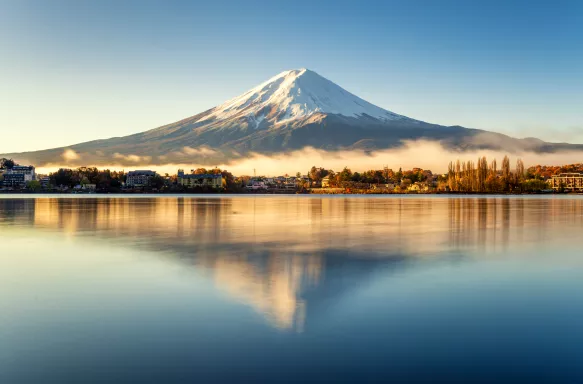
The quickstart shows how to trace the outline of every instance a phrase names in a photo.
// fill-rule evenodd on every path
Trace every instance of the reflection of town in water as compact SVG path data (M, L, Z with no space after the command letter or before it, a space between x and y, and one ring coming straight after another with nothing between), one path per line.
M482 255L494 255L511 247L548 242L555 242L578 235L583 225L583 199L558 199L489 197L467 198L364 198L256 197L192 198L170 197L163 198L76 198L8 199L0 200L0 229L9 230L32 228L59 232L83 241L105 240L121 247L133 247L150 252L161 252L187 265L202 267L211 274L216 285L234 299L250 306L278 328L301 330L311 310L328 297L341 294L359 281L366 281L368 275L383 265L406 267L408 259L430 260L443 254L473 255L477 250Z

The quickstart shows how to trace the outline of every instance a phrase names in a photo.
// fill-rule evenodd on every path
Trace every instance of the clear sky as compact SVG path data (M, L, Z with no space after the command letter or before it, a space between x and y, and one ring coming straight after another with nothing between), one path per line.
M520 137L535 136L549 140L583 143L583 1L387 1L301 1L222 1L166 1L0 0L0 153L43 149L143 131L199 113L243 92L283 70L307 67L376 105L404 115L434 123L488 129Z

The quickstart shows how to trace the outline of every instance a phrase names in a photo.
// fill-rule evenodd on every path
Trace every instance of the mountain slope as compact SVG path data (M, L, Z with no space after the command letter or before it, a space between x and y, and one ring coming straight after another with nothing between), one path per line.
M441 142L445 147L459 150L472 149L494 149L510 151L527 150L541 152L551 152L564 149L583 150L583 145L556 144L548 143L535 139L515 139L501 134L456 126L450 127L431 124L400 115L376 106L354 95L314 72L306 69L284 71L245 93L214 108L183 120L141 133L128 136L88 142L64 148L18 154L2 155L15 158L22 162L40 165L63 163L63 153L68 149L75 152L81 164L161 164L175 162L210 163L234 159L252 152L271 154L300 149L307 146L329 150L343 150L347 149L370 150L401 146L403 140L433 140Z

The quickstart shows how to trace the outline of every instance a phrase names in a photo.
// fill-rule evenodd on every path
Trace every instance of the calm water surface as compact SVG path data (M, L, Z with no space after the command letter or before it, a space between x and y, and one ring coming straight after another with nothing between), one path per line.
M65 383L348 382L583 382L583 199L576 197L311 197L307 196L141 197L0 197L0 383Z

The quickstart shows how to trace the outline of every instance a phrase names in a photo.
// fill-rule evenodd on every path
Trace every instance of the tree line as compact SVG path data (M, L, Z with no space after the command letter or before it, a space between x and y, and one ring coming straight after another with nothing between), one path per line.
M120 191L126 179L126 174L122 171L112 171L108 169L101 170L95 167L79 167L81 168L74 169L62 168L55 172L49 174L49 182L51 186L58 187L65 187L72 188L78 185L84 185L93 184L96 186L96 190L100 191L115 192Z
M127 178L127 174L122 171L112 171L108 169L101 170L94 167L83 167L75 169L62 168L55 172L49 174L49 182L52 187L65 187L72 188L78 185L94 184L96 191L105 192L120 192ZM165 174L165 176L157 174L149 180L149 186L145 189L154 189L159 191L172 192L187 192L197 188L187 188L178 184L177 175L173 175ZM199 168L190 172L194 174L222 174L226 191L232 191L237 188L234 182L234 177L229 171L218 169L209 169ZM208 191L214 191L212 188Z
M462 161L450 162L448 166L448 172L445 182L449 191L456 192L499 193L510 193L533 192L543 190L548 188L544 180L535 178L527 178L527 174L522 159L517 159L514 169L511 169L511 162L508 156L504 156L499 169L496 159L489 163L486 157L479 158L475 164L473 161Z
M341 172L336 172L322 168L313 166L308 173L310 180L318 182L322 181L327 176L330 186L342 186L343 184L350 183L385 184L390 183L398 185L403 184L409 185L418 182L422 182L433 179L433 173L429 170L424 170L420 168L415 168L404 171L400 168L396 173L392 169L386 168L379 170L369 170L361 173L357 172L352 172L350 168L346 167Z
M577 163L575 164L571 164L559 166L538 165L529 167L527 170L527 178L532 179L548 179L555 175L562 173L583 173L583 163Z

